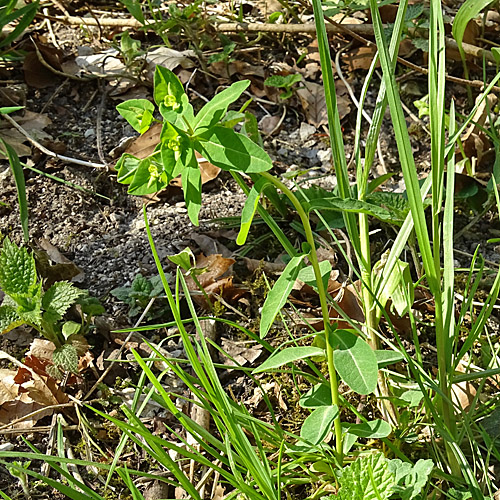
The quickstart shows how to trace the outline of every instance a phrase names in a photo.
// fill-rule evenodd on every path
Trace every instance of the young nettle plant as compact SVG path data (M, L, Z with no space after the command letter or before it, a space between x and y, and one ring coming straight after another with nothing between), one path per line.
M45 293L42 288L42 281L38 279L34 257L24 248L19 247L6 237L0 255L0 289L5 293L0 310L0 335L24 324L29 325L53 343L56 348L53 354L54 371L50 374L57 378L65 371L78 373L78 358L87 351L88 346L83 335L88 330L91 317L103 313L103 308L94 299L87 297L87 292L76 288L70 282L64 281L55 282ZM62 320L65 314L78 300L82 310L82 323Z
M276 227L271 227L290 255L289 262L267 297L263 307L260 325L260 335L263 339L270 330L275 318L284 305L301 270L303 280L309 280L315 287L320 298L324 327L319 334L318 347L297 347L289 348L272 357L256 371L262 371L313 356L323 356L328 362L329 383L326 396L322 387L316 387L311 398L311 404L305 406L313 410L304 424L301 436L306 443L318 445L334 425L337 457L342 462L343 450L343 432L339 415L338 375L357 393L365 395L372 393L377 385L378 361L374 351L362 337L352 330L339 330L330 321L326 284L331 269L319 264L312 228L309 221L309 211L318 208L315 204L302 201L283 183L268 172L272 166L271 160L265 151L248 137L233 130L234 121L226 118L228 107L240 97L250 82L242 81L235 83L217 95L195 115L180 81L170 70L157 66L154 79L154 100L163 120L160 142L150 156L142 160L126 153L117 163L118 181L129 185L129 194L142 195L155 192L165 187L172 179L180 174L189 218L196 225L201 205L201 177L195 152L199 153L213 164L231 173L247 192L247 199L241 215L241 227L237 240L240 245L245 243L261 194L270 186L281 191L290 201L300 218L306 239L300 252L296 250ZM155 106L147 99L126 101L116 108L137 132L145 133L154 121ZM361 434L366 437L367 429L372 429L375 436L382 437L391 433L390 425L378 420L366 425ZM249 175L254 183L250 190L241 181L240 172ZM359 435L354 428L350 440Z

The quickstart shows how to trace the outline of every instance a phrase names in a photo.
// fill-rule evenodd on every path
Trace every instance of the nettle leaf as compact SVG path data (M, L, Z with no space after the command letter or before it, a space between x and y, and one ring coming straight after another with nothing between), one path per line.
M181 82L173 72L157 64L155 71L154 78L154 99L160 110L160 112L166 120L169 112L174 112L179 114L183 111L185 102L183 99L185 92Z
M42 308L52 317L56 317L60 320L66 312L84 292L81 290L75 287L70 283L65 281L56 282L56 283L45 292L42 299Z
M260 337L264 338L267 334L275 318L286 302L301 268L306 255L303 254L298 256L292 257L273 287L268 293L261 312L260 331Z
M200 141L195 143L195 148L208 160L214 165L224 170L230 171L233 170L248 173L257 173L266 171L272 168L272 161L266 152L247 137L232 130L221 126L216 126L197 137Z
M56 349L53 354L53 363L58 367L65 371L68 371L74 373L78 373L78 356L76 347L70 344L65 344Z
M356 460L350 465L344 468L338 479L340 484L340 488L336 497L340 500L386 500L392 495L395 485L395 480L394 475L390 472L387 459L381 452L367 456L361 457Z
M378 370L377 360L373 350L363 339L350 330L332 330L330 333L330 340L331 344L334 348L334 358L336 369L343 381L355 392L362 395L366 395L372 393L377 386Z
M4 334L21 325L25 323L24 322L17 313L15 308L11 306L6 305L2 305L0 308L0 334Z
M12 296L32 296L37 291L37 278L35 260L28 252L26 248L21 248L7 238L5 238L0 256L0 286L5 293Z
M199 225L198 216L201 208L202 200L202 185L200 169L195 155L194 150L190 149L185 160L185 168L182 170L181 175L182 188L189 218L193 224L197 226Z
M395 481L397 485L395 491L400 495L402 500L410 500L418 496L426 484L434 466L433 461L429 459L420 459L414 465L397 459L393 459L388 462L389 470L395 475Z
M271 183L266 179L260 178L252 187L246 199L241 216L241 227L236 241L238 245L242 245L245 243L259 202L260 196L265 186Z
M237 100L250 84L250 80L247 80L234 83L228 88L218 94L202 108L196 116L192 125L195 132L205 128L208 129L214 126L225 116L228 106L232 103Z
M145 133L149 129L151 124L153 121L153 114L155 109L154 104L146 99L131 99L116 106L117 111L120 113L135 130L141 134Z
M390 435L392 431L391 425L385 421L380 419L363 423L347 425L347 430L349 433L358 437L373 439L384 438Z
M26 323L30 324L39 325L41 324L41 292L42 284L39 282L36 292L33 297L26 297L22 296L14 297L18 305L17 312L22 320Z
M301 438L311 444L316 445L322 442L331 430L335 419L339 416L339 411L337 405L330 405L328 406L322 406L315 409L305 420L301 428L300 435Z
M303 347L289 347L278 352L270 357L257 368L253 370L253 374L264 372L298 360L318 355L325 355L325 350L317 347L305 346Z
M306 394L301 397L299 401L299 405L304 408L317 408L323 406L330 406L332 403L331 387L328 384L320 383L311 388Z

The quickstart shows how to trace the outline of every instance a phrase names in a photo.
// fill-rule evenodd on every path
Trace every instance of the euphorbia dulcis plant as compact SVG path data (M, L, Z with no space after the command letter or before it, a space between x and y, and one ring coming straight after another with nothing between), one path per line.
M338 374L356 393L368 394L374 391L377 385L378 362L376 354L361 336L350 330L340 330L330 323L328 299L325 287L332 267L327 263L318 261L313 233L309 221L309 212L313 207L297 198L287 186L268 172L272 167L271 159L258 143L246 135L234 131L233 127L246 117L243 113L228 112L228 107L240 97L249 85L249 81L237 82L218 94L195 115L192 107L181 83L175 74L161 66L157 66L154 79L154 100L163 119L160 141L151 155L143 160L125 153L117 164L118 181L129 186L128 193L136 195L150 194L166 187L171 180L180 175L188 214L193 224L197 225L202 199L202 186L199 165L195 152L200 154L214 165L231 173L248 194L241 218L241 228L236 242L241 245L245 242L262 193L270 186L287 196L300 217L306 239L300 251L295 250L276 226L271 226L291 257L284 271L267 296L261 315L260 334L262 338L268 334L276 316L284 305L298 276L314 285L320 299L324 326L314 346L286 348L273 355L254 372L262 372L297 360L322 355L328 362L329 384L316 386L309 396L300 401L306 407L313 410L302 426L301 438L305 443L318 445L333 427L335 432L337 457L341 460L343 453L342 441L348 432L351 444L359 436L387 436L392 428L384 421L369 422L358 430L355 424L342 429L339 414ZM147 99L134 99L121 104L116 108L137 132L144 134L155 121L155 106ZM243 183L239 174L247 174L253 183L249 190Z

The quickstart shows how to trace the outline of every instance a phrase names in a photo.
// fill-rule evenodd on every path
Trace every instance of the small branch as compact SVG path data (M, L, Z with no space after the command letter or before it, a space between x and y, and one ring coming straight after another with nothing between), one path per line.
M79 165L84 166L95 168L108 168L105 164L96 163L77 159L57 154L51 151L42 145L32 137L28 133L24 128L20 126L17 122L8 115L6 114L1 116L5 119L25 137L36 147L41 151L49 156L57 159L63 161Z

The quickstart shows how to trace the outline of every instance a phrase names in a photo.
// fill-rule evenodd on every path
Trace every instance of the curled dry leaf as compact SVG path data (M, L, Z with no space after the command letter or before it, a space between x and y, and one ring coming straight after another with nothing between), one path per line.
M222 350L229 355L232 359L228 357L224 357L223 364L232 366L234 364L233 360L242 366L244 366L248 363L253 363L260 355L262 351L262 347L259 345L249 345L249 343L245 341L235 341L225 338L221 338L221 344Z

